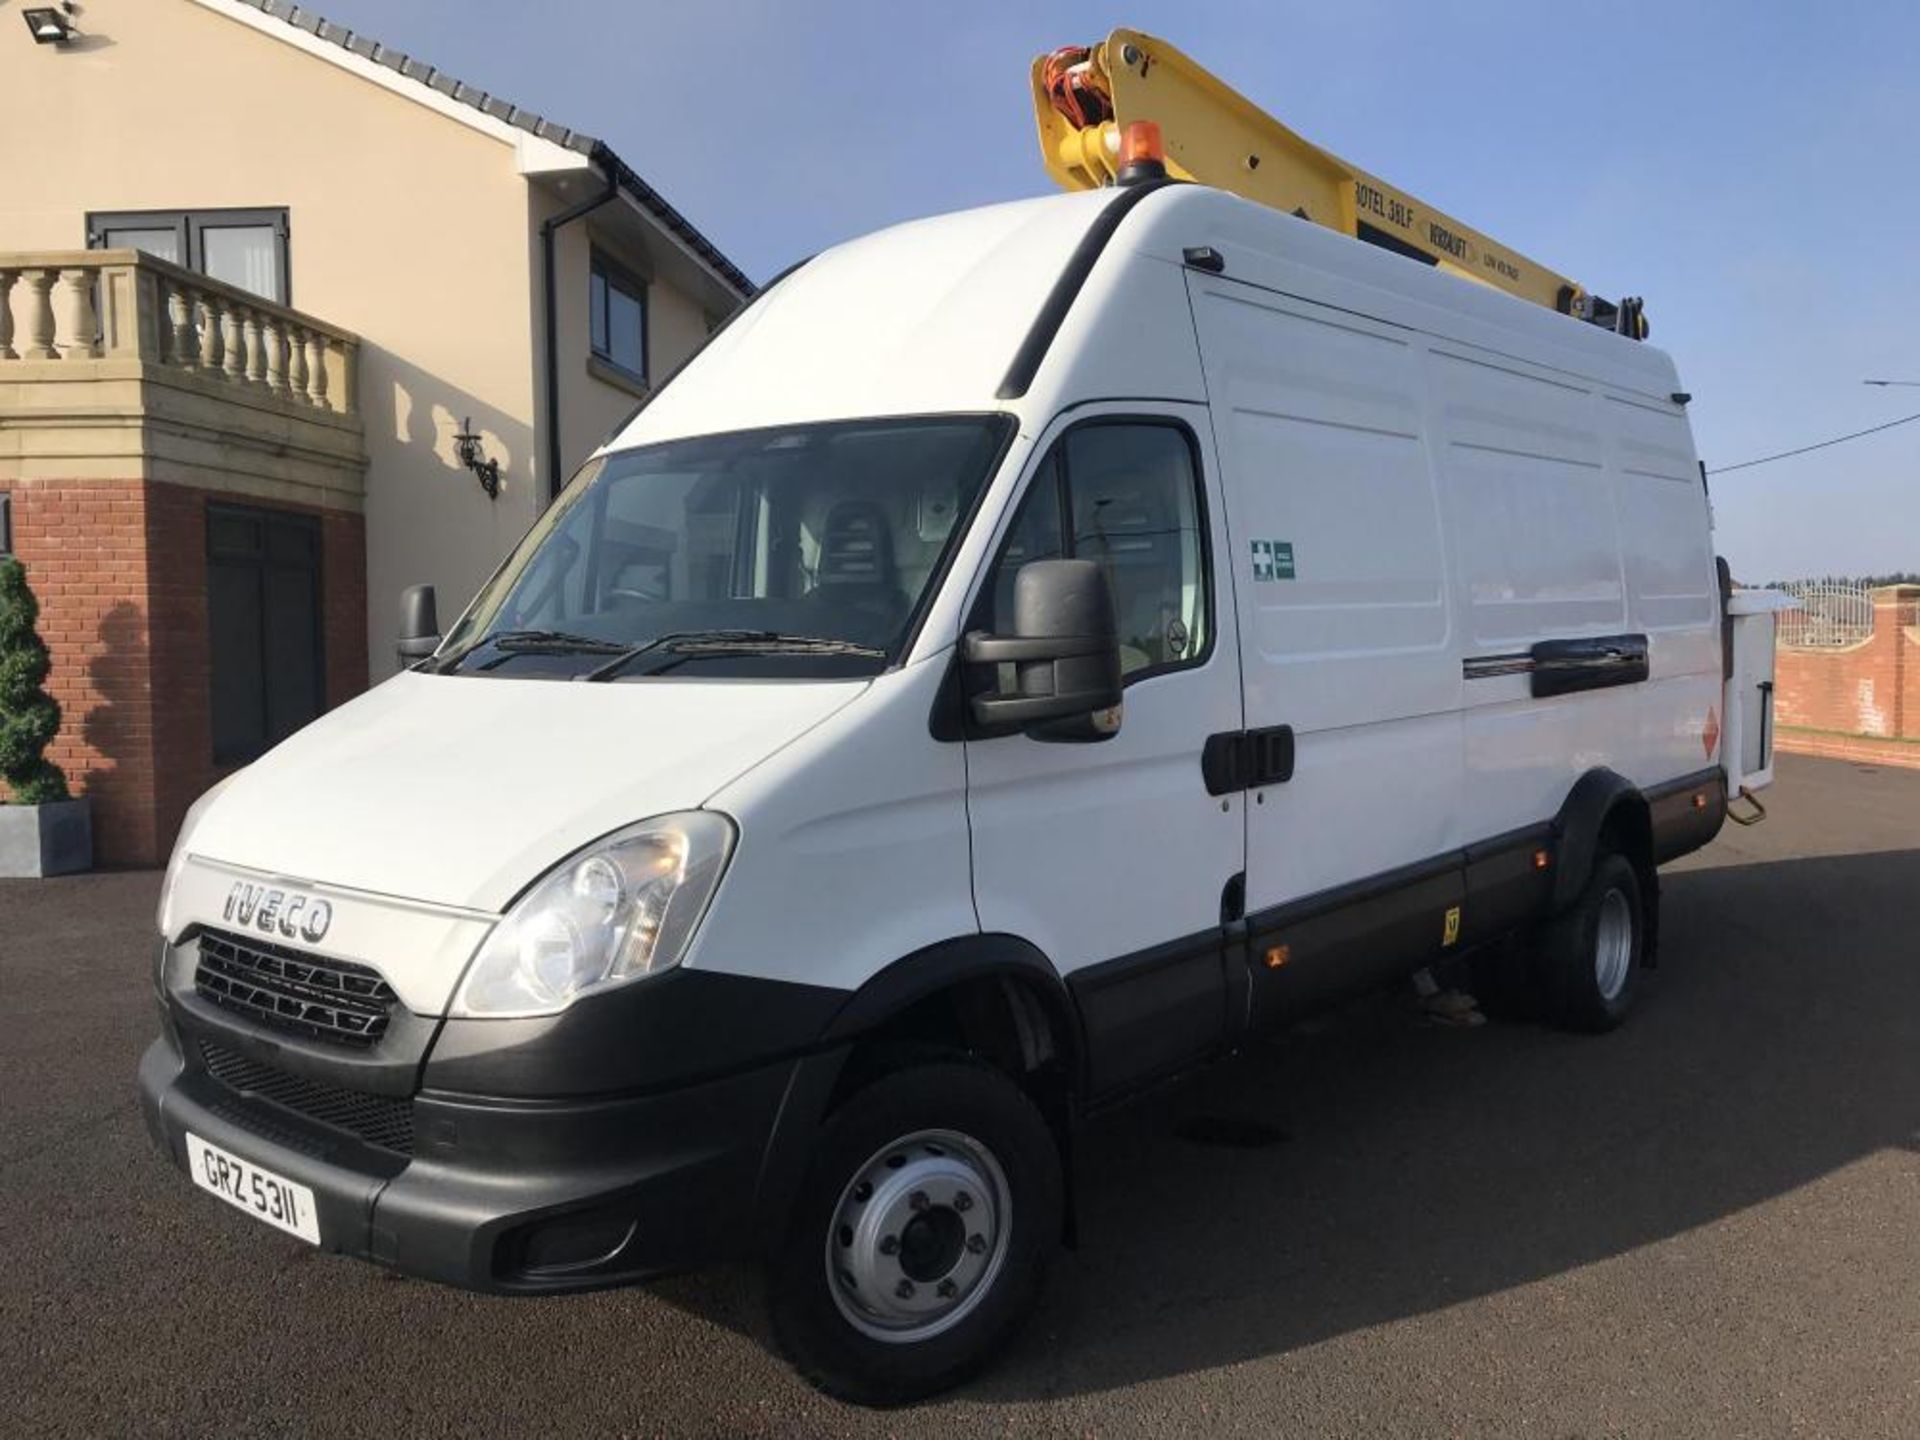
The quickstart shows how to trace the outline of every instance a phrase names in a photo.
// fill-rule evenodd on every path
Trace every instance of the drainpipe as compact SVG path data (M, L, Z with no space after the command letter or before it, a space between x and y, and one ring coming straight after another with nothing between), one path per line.
M613 166L604 162L597 150L589 159L604 166L604 188L541 223L541 234L544 310L545 417L547 426L545 504L558 496L564 479L561 474L562 457L556 280L555 235L559 229L614 199L619 189Z

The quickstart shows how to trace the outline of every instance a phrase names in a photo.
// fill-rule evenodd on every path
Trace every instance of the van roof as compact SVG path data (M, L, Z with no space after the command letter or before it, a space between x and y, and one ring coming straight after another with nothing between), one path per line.
M897 225L828 249L765 290L608 442L606 450L701 433L830 419L996 409L1045 415L1072 398L1059 389L1085 327L1061 326L1026 393L1002 399L1003 383L1063 275L1109 206L1138 199L1099 250L1074 308L1125 302L1129 293L1181 268L1185 249L1207 244L1225 256L1225 277L1313 299L1664 401L1678 386L1671 360L1662 352L1219 190L1173 183L1142 197L1107 189L999 204ZM1140 396L1162 393L1159 387L1112 392Z

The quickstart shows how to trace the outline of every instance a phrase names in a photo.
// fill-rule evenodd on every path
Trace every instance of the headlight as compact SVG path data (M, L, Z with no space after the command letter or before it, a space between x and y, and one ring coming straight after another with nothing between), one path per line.
M458 1017L532 1016L556 1013L578 997L656 974L679 963L718 885L735 840L732 822L714 812L696 811L650 819L613 834L570 857L527 891L494 929L471 962L451 1010Z

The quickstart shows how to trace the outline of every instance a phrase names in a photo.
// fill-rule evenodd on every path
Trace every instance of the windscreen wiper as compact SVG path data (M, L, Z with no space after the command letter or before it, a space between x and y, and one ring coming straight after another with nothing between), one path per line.
M477 668L490 669L519 654L560 654L581 653L618 655L627 648L619 642L550 629L517 629L491 633L474 642L447 660L442 668L454 666L475 650L492 643L501 653Z
M567 653L619 653L628 648L619 642L548 629L525 629L497 632L484 638L501 648L520 650L550 650Z
M833 637L820 637L750 629L715 629L670 632L629 648L579 678L586 681L612 680L631 662L651 652L664 651L682 655L749 654L831 654L885 659L885 649Z

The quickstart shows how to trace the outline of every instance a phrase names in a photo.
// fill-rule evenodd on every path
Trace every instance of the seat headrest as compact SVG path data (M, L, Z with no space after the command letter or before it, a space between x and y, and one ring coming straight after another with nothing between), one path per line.
M847 500L835 504L828 512L822 528L817 576L817 585L895 585L896 578L892 535L885 509L877 501Z

